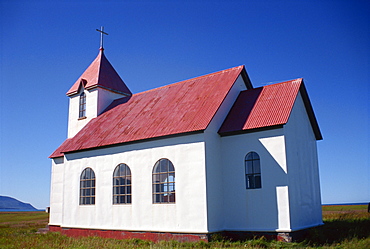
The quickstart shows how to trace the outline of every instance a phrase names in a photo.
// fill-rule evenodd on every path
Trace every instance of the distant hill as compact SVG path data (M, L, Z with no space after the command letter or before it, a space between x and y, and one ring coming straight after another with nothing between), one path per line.
M35 208L30 204L19 201L14 198L5 196L0 196L0 209L4 209L21 210L31 210L29 211L36 210L34 211L38 210Z

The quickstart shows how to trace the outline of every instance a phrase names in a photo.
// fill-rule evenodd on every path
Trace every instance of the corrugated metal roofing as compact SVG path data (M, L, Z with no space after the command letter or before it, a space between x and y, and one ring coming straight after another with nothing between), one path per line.
M152 138L178 134L205 130L215 114L234 83L244 69L244 66L240 66L218 72L183 81L116 100L107 109L103 114L92 120L79 132L74 137L67 140L50 156L51 158L61 156L63 152L69 152L135 141Z
M66 95L72 95L78 93L80 85L83 84L86 89L90 89L96 87L101 87L114 92L120 93L126 95L131 95L131 92L120 77L113 67L107 59L104 54L103 49L101 49L98 55L95 59L69 90Z
M322 139L316 120L303 83L303 79L300 79L288 81L276 84L248 90L241 92L238 97L221 127L219 131L220 135L234 134L243 131L261 128L271 127L279 125L283 125L287 123L299 90L301 91L303 100L317 140Z

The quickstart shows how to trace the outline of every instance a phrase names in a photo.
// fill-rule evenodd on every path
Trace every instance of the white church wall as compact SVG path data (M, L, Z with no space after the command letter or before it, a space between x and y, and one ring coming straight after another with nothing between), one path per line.
M207 203L208 231L211 232L219 231L219 228L223 226L223 197L222 174L222 164L221 162L222 158L220 153L221 149L220 144L220 137L216 133L205 132L206 148L205 152L206 160L206 179L207 197L206 201Z
M275 230L278 232L287 232L291 230L290 223L290 218L289 189L287 185L288 183L288 174L289 174L286 161L286 152L285 139L284 135L279 135L279 136L260 138L259 139L260 142L269 153L274 160L276 164L280 167L279 171L283 173L282 176L285 182L276 183L276 202L277 206L278 228Z
M284 127L284 131L286 135L286 145L289 149L287 152L287 162L289 170L289 188L291 216L291 225L293 230L301 229L322 224L322 216L318 162L316 140L309 120L304 105L301 95L299 94L296 100L288 122Z
M99 115L111 104L113 100L124 97L124 95L119 94L100 88L95 88L90 90L84 90L86 97L86 118L79 119L79 104L80 96L81 92L75 95L70 97L69 105L68 128L68 138L70 138L77 134L89 121Z
M61 158L55 158L52 160L51 177L50 203L50 224L55 225L61 225L62 223L63 207L63 191L64 169L64 162L63 157L59 157Z
M80 96L81 92L75 95L70 97L69 105L68 128L68 138L70 138L74 136L92 119L96 117L97 117L97 107L98 91L99 90L95 89L91 91L89 91L85 90L86 98L86 118L79 119L79 104Z
M205 152L206 158L206 170L207 178L206 182L207 186L207 199L208 231L211 232L219 231L224 224L223 189L222 183L223 175L223 171L221 147L221 139L217 132L222 124L235 101L241 91L246 90L245 84L241 76L239 76L229 92L227 96L204 133L206 144L205 143L206 148Z
M286 170L285 150L283 128L242 134L230 136L222 137L223 173L224 199L224 206L223 217L225 221L224 230L248 231L289 231L289 212L286 208L288 204L286 197L288 194L288 182ZM262 185L260 189L246 189L245 164L245 156L252 151L258 153L260 157Z
M115 93L111 91L100 88L97 89L98 93L98 97L97 110L97 116L101 114L113 101L113 100L125 97L125 96L121 94Z
M138 231L191 232L207 233L205 170L204 166L205 162L203 134L194 134L192 135L144 142L76 153L67 154L64 169L64 180L65 184L64 193L63 221L61 226L68 227L104 229L112 229ZM161 158L167 158L174 164L175 171L176 204L152 204L152 172L154 164ZM112 178L115 167L122 162L130 166L132 177L132 204L112 205ZM79 184L81 172L88 166L94 170L96 178L96 196L95 205L79 205Z
M68 127L68 138L72 137L83 127L91 120L91 117L79 120L79 104L80 94L77 94L73 96L70 96L69 103ZM86 103L91 102L91 101L86 100ZM86 117L88 114L86 109L86 111ZM85 95L87 92L86 90Z
M219 129L224 121L231 108L235 102L241 91L247 90L245 83L242 77L242 76L239 75L235 82L229 91L226 97L216 113L206 130L206 132L213 133L218 136L219 136L217 133Z

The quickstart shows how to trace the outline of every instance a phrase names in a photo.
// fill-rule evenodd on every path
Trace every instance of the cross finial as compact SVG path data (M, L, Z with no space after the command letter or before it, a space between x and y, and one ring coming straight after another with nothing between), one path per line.
M103 35L108 35L108 33L104 32L104 28L102 25L100 30L98 29L95 30L101 33L100 45L100 49L104 49L103 46Z

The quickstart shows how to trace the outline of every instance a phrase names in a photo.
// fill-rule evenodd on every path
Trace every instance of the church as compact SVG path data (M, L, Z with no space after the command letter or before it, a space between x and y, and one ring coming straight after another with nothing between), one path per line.
M322 137L304 82L302 78L254 88L243 65L193 78L139 93L133 94L107 59L102 46L96 58L65 94L69 97L68 138L49 156L52 160L49 229L71 236L98 236L122 239L135 238L150 240L209 241L214 233L232 237L259 233L289 239L294 233L322 224L321 203L317 148L317 143Z

